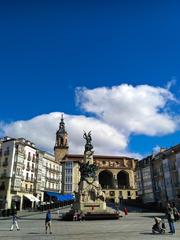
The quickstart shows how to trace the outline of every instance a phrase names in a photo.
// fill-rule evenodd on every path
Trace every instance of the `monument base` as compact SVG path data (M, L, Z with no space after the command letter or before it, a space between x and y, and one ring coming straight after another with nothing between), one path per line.
M120 218L118 217L120 217L118 212L111 213L109 212L103 211L105 212L88 212L84 214L84 220L108 220L112 219L110 220L116 220ZM62 216L62 220L67 221L73 221L74 217L74 211L70 210L72 211L67 212L66 214ZM76 220L79 221L79 219Z
M75 203L74 205L74 209L78 209L78 210L83 212L85 213L90 212L94 213L95 212L102 212L106 211L106 202L100 201L97 201L93 202L85 202Z

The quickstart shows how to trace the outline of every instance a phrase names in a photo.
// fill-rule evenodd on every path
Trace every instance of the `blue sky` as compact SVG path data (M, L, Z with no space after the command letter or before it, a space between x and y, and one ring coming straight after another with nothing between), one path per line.
M180 28L179 3L175 1L97 1L8 1L0 2L0 59L1 105L0 118L1 124L0 135L16 133L7 129L8 126L21 120L25 123L35 117L54 112L63 112L69 120L74 116L80 116L89 117L111 126L126 137L126 146L121 146L124 153L129 152L145 155L150 153L155 146L168 147L179 143L179 105L180 51ZM169 91L176 100L173 100L166 96L164 100L165 104L156 106L155 110L160 113L167 114L175 125L170 132L170 125L166 130L151 132L137 128L130 129L123 125L117 125L113 120L103 116L102 112L110 112L101 105L103 109L101 113L94 110L94 108L89 111L87 106L83 107L87 92L84 91L80 103L77 105L77 86L81 89L78 94L83 92L82 87L93 90L100 88L112 89L112 87L122 86L123 83L134 88L133 94L136 94L136 87L147 85L155 89L161 88ZM25 132L17 131L16 137ZM33 138L32 139L38 145L39 139ZM98 139L97 145L101 145L102 139ZM168 82L172 83L171 88L167 88ZM78 141L72 134L72 141ZM26 132L25 137L32 137ZM122 116L118 114L120 123ZM43 143L39 146L46 148ZM100 104L97 98L96 105ZM130 89L128 87L127 96ZM92 99L87 100L92 103ZM121 87L118 91L122 92ZM68 125L72 122L67 121Z

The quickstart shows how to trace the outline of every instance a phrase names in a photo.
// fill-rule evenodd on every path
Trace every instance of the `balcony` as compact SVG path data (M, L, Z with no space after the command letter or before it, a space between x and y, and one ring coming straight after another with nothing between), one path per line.
M54 172L58 173L61 171L59 169L51 168L47 166L46 165L46 170L51 171L49 172L53 172L56 173Z
M59 180L60 179L56 179L51 177L46 177L47 181L54 182L58 182Z
M33 178L25 178L24 180L28 182L30 182L34 183L35 181L35 179Z
M33 193L35 190L36 189L26 188L21 187L20 190L21 192L26 193Z

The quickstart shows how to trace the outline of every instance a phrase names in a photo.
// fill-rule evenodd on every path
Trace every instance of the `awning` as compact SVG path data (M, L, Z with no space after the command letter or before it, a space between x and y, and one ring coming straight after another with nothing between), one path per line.
M33 197L35 202L39 202L40 200L36 197L33 195L31 196Z
M31 194L24 194L24 196L30 200L32 202L39 202L40 200L33 195Z
M62 194L55 192L45 192L51 197L55 197L58 201L62 202L67 201L74 200L75 198L73 194Z
M24 194L24 196L32 202L34 202L34 199L32 194Z

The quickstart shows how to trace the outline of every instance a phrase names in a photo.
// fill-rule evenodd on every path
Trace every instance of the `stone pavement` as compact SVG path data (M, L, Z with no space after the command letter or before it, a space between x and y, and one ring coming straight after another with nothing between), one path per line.
M45 217L45 213L41 213L34 215L22 217L19 221L20 231L9 231L11 220L0 220L0 239L3 240L69 240L128 240L126 239L135 240L140 239L144 240L149 239L157 239L155 240L164 239L162 240L171 239L180 239L180 222L176 224L176 235L171 235L167 233L164 235L153 235L151 232L152 225L154 225L153 216L160 216L163 214L143 213L130 213L127 217L123 217L118 220L91 221L79 222L66 222L58 220L58 216L56 212L54 212L53 215L52 229L53 233L52 235L48 234L46 236L44 227ZM168 225L166 233L169 231Z

